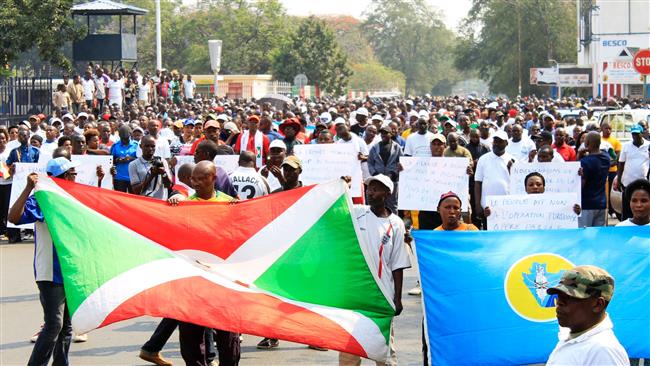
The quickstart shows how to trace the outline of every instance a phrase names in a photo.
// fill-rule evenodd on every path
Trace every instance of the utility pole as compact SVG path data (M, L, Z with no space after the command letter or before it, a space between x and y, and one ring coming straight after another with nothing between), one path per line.
M162 65L161 42L161 17L160 0L155 0L156 18L155 16L156 22L156 67L158 70L162 69Z

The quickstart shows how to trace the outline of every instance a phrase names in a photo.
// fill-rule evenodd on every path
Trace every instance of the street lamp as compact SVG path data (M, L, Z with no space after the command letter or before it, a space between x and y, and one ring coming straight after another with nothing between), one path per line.
M561 99L561 94L560 75L560 68L559 64L556 60L552 59L547 60L550 62L555 63L556 67L557 77L558 97L558 99Z
M214 95L217 99L218 90L217 79L218 73L220 70L221 55L222 47L222 40L210 40L208 41L210 60L211 64L211 68L214 74Z

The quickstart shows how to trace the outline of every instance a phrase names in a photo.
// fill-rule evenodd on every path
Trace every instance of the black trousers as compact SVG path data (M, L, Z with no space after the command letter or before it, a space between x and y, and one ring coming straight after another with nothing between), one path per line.
M220 366L238 366L241 355L241 348L239 338L239 333L228 332L221 330L206 328L202 326L184 322L179 322L179 333L181 353L183 359L187 365L194 366L207 366L210 362L208 356L206 340L206 331L214 334L214 341L216 341Z
M9 205L12 184L7 185L0 185L0 235L5 235L7 232L7 221Z
M167 318L163 318L148 341L141 347L143 350L154 353L160 352L178 326L180 322L174 319ZM214 335L212 331L204 331L205 341L205 347L206 357L208 364L217 357L214 348Z
M114 190L127 193L132 193L131 188L130 181L126 181L114 179L116 180L113 181L114 185Z

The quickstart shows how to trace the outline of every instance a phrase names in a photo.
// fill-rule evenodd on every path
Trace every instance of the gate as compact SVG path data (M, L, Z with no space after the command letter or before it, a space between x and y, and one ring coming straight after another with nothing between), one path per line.
M50 115L52 111L52 79L44 77L12 77L0 79L0 120L5 121L19 121L23 119L27 119L29 115L42 113L46 115Z

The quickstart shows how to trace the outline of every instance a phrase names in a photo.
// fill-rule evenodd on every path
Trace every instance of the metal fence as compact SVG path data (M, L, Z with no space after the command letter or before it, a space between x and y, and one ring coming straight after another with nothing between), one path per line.
M23 119L32 114L43 113L47 115L51 115L52 105L52 79L43 77L12 77L0 80L0 121L15 121Z
M228 80L226 81L219 81L218 86L218 94L221 98L224 96L233 99L246 98L244 99L256 98L260 98L265 95L270 94L275 94L290 95L292 92L292 86L289 82L261 80ZM213 85L199 84L195 92L204 97L213 95Z

